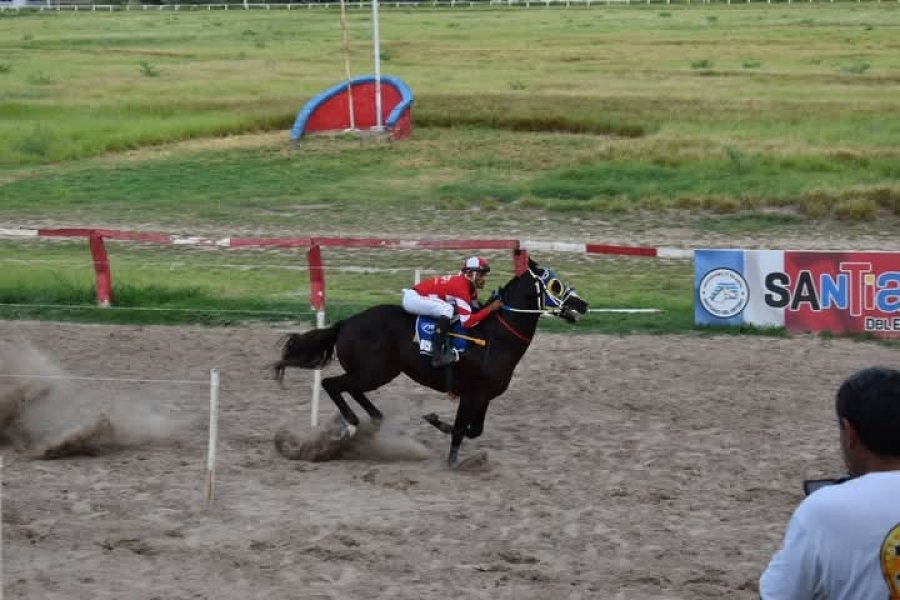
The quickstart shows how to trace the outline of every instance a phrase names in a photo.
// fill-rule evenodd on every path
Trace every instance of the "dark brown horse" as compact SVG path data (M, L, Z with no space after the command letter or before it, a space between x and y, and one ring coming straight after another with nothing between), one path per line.
M588 304L551 271L529 260L529 268L508 282L497 294L503 302L503 309L495 312L465 334L486 341L484 347L473 346L462 354L459 361L447 367L434 368L412 340L415 318L396 305L374 306L325 328L286 336L282 346L281 359L272 365L276 380L282 383L285 367L316 368L324 366L337 354L345 373L324 379L321 384L338 408L344 419L343 436L352 438L360 421L343 396L347 391L375 422L380 421L384 416L365 394L386 384L402 373L421 384L442 392L451 392L460 398L453 424L445 423L435 414L426 415L424 419L452 438L447 464L454 466L463 437L475 438L482 434L488 403L507 389L516 366L528 348L542 314L551 314L573 323L587 312Z

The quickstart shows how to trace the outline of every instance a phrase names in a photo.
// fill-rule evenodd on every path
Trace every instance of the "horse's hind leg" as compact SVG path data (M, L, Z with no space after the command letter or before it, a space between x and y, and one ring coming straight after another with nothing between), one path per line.
M374 423L379 424L384 418L383 414L368 398L363 392L351 390L349 393L366 412L370 417Z
M359 424L359 420L342 395L342 391L348 391L346 385L349 378L346 374L340 376L325 378L322 382L322 386L326 391L340 412L345 422L346 426L341 435L342 438L349 438L354 435Z
M384 417L382 413L366 395L365 392L378 389L397 377L402 370L382 353L374 359L370 356L368 360L361 361L358 356L353 355L354 360L348 359L342 363L347 374L343 389L347 391L365 411L376 425L380 424Z

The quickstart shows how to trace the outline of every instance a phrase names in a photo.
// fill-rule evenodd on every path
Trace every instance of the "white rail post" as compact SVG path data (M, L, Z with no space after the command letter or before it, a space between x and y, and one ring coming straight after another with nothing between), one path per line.
M219 373L218 369L214 368L210 372L210 400L209 423L209 434L206 471L206 479L204 489L205 504L209 506L214 498L215 475L216 450L218 431L218 411L219 389Z
M314 369L314 376L311 406L310 424L314 428L318 426L318 415L322 376L322 372L321 368ZM319 309L316 314L316 327L320 329L325 327L325 312Z
M307 254L307 258L310 280L310 305L316 312L316 327L320 329L325 326L325 287L324 270L321 255L321 248L318 244L312 243ZM317 427L318 421L319 398L322 378L321 369L315 369L314 374L310 422L312 427Z

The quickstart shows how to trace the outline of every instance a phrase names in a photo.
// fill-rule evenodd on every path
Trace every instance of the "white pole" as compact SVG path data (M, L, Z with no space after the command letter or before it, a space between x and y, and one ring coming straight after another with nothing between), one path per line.
M345 0L341 0L340 4L342 36L343 36L344 54L345 72L347 80L347 87L348 107L350 126L350 130L355 130L355 113L353 101L352 79L349 54L350 52L346 17Z
M375 68L375 104L377 129L381 130L383 126L382 117L381 77L380 72L380 38L379 29L378 0L372 0L373 38L374 64Z
M419 269L415 269L414 276L414 284L417 284L421 282L421 270Z
M322 372L320 368L314 369L314 375L310 421L313 428L318 427L318 420L319 404L322 376ZM325 327L325 312L321 310L316 312L316 327L320 329Z
M209 424L209 433L206 476L205 489L205 502L207 506L212 502L214 497L215 475L215 469L218 422L219 376L219 369L213 368L210 372L210 401Z

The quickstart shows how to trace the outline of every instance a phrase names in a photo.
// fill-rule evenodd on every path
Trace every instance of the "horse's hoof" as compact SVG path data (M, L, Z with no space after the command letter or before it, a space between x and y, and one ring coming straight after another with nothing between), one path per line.
M481 451L460 461L455 465L455 469L462 472L481 473L489 471L491 469L487 453L483 451Z
M345 423L341 430L337 439L340 441L347 441L353 438L356 434L357 430L357 426L347 423Z

